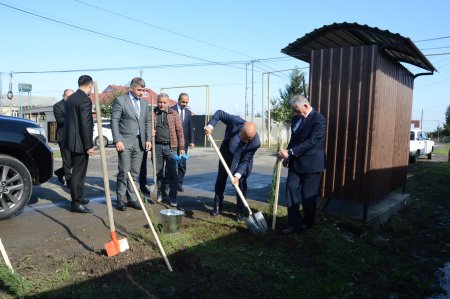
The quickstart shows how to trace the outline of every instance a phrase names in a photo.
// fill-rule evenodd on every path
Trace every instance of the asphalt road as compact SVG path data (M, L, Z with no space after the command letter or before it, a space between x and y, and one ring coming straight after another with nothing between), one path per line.
M39 186L34 186L32 196L28 205L20 214L13 218L0 222L0 237L5 245L12 259L22 256L25 250L34 246L42 246L42 242L46 242L49 246L56 247L65 240L76 239L80 247L92 250L97 250L103 246L109 231L102 169L100 155L94 155L89 161L85 187L85 197L91 200L88 206L94 210L94 214L80 214L70 212L70 196L68 188L62 186L55 176L45 183ZM196 213L207 213L213 204L214 186L219 159L212 148L196 148L189 151L188 168L184 186L185 191L179 194L178 198L179 204L178 209L189 211L190 215L195 217ZM253 201L267 202L268 191L275 161L274 151L260 149L255 156L253 172L248 181L249 191L247 196L251 207ZM129 208L124 212L114 209L114 214L117 231L133 231L137 228L145 226L146 222L143 212ZM115 183L117 171L117 155L114 148L109 147L107 151L107 164L112 201L115 202ZM225 200L235 204L234 196L235 192L232 186L228 183ZM159 210L170 207L163 204L152 204L154 214L159 214ZM54 169L61 167L61 158L54 158ZM152 176L152 166L149 159L148 172ZM148 186L152 181L152 177L148 177ZM71 252L60 253L70 255ZM286 181L282 178L282 185ZM75 252L80 248L73 248ZM283 170L284 177L287 171Z

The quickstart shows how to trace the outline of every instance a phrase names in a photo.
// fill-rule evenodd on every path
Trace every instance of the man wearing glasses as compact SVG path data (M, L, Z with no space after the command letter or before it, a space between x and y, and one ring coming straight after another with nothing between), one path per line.
M238 185L245 198L247 191L247 179L250 175L252 168L254 154L260 146L260 142L259 137L256 131L256 124L252 122L247 122L239 116L231 115L219 109L212 117L208 124L204 129L206 135L211 134L215 125L221 120L226 126L225 135L222 143L220 147L220 151L234 177L232 184ZM217 216L222 213L224 193L227 177L227 172L219 161L219 166L215 186L214 208L211 212L211 216ZM236 196L237 200L236 211L236 221L242 221L245 219L243 203L237 194Z

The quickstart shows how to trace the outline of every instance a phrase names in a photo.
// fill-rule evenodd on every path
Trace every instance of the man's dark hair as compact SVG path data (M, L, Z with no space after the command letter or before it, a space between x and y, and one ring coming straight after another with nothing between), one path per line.
M78 82L78 86L81 87L79 86L84 86L89 84L93 82L92 76L91 78L89 75L83 75L79 77Z
M180 93L178 99L178 101L180 101L182 96L188 96L188 94L186 93Z

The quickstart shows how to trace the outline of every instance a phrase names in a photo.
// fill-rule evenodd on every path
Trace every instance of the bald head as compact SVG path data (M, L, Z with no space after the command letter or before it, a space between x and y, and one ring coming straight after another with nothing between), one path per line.
M241 134L241 140L245 142L246 143L250 142L251 140L255 138L257 131L256 124L253 122L245 122L242 129Z

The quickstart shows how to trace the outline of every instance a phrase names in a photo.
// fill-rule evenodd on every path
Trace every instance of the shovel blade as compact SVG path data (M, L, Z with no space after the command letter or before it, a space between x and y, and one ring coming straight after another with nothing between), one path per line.
M111 257L109 256L114 256L118 254L118 251L117 251L113 241L112 241L105 243L105 248L107 255L107 256Z
M264 235L267 229L267 224L263 225L261 225L254 219L252 215L245 219L245 222L247 226L251 233L258 236L263 235Z
M266 221L262 213L260 212L256 212L258 213L253 214L255 220L259 227L260 227L265 233L268 228L267 222Z
M151 185L149 189L150 193L150 198L153 202L157 202L158 193L157 186L157 185L153 184L155 185Z

